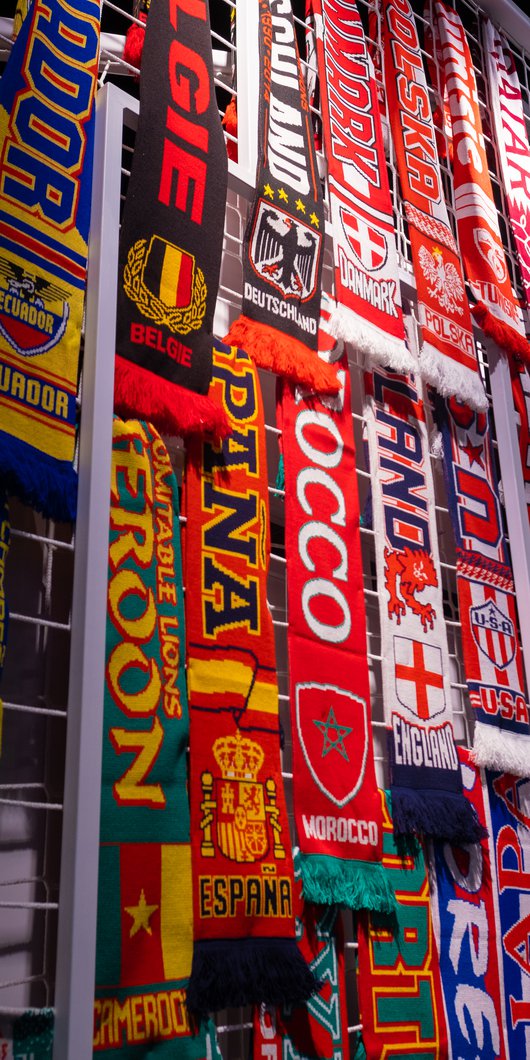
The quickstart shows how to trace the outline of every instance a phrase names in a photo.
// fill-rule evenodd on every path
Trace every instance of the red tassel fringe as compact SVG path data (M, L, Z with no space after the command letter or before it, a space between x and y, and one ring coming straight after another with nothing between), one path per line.
M123 58L127 63L136 68L140 69L143 48L145 36L145 28L134 22L127 31L123 54Z
M222 120L222 124L227 133L237 138L237 107L235 97L232 97L226 108L225 113ZM227 138L226 144L228 157L237 163L238 157L238 145Z
M225 411L208 396L199 394L173 383L122 357L116 355L114 406L116 414L125 419L142 419L151 423L163 434L185 436L192 433L197 433L217 440L227 436L231 430Z
M486 335L492 338L500 348L506 351L506 353L530 367L530 342L513 328L498 320L491 312L484 303L478 303L471 308L472 315Z
M271 326L255 322L242 314L232 325L224 341L247 351L258 367L270 370L310 390L320 393L335 394L339 392L340 386L335 366L328 364L320 359L317 354L300 341L283 333Z

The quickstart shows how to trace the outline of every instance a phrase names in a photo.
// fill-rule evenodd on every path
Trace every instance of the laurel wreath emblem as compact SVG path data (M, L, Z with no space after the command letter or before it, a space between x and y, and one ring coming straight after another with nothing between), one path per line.
M172 331L184 335L201 328L206 308L207 288L202 270L196 266L194 276L191 303L183 308L168 306L149 290L142 280L142 272L146 254L147 239L139 239L129 249L123 272L123 288L128 297L136 304L141 314L159 325L164 325Z

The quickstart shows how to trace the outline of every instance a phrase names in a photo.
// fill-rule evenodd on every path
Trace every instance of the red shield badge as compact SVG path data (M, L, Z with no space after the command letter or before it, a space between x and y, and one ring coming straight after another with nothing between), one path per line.
M368 752L368 723L367 704L362 698L349 691L330 684L308 683L297 683L295 696L296 722L300 743L307 766L318 788L338 807L343 807L355 796L363 782Z

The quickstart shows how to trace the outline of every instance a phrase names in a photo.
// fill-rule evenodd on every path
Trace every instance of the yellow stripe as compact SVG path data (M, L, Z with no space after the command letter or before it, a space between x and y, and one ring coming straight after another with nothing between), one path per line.
M159 298L167 305L174 306L175 304L180 270L182 259L182 254L181 250L167 244L164 256L160 280L160 287Z
M243 663L228 659L200 660L191 658L188 663L188 681L189 693L216 695L230 692L236 696L246 698L250 689L253 673L252 668ZM276 684L257 681L253 686L248 705L248 710L257 710L272 714L278 714L278 697Z
M161 846L161 941L165 980L189 978L191 972L193 945L193 912L191 862L191 848L189 844L170 844Z
M46 418L26 405L21 412L18 405L16 409L11 405L10 400L2 395L0 399L0 420L2 429L25 442L41 449L57 459L72 461L74 456L75 444L75 427L63 422L58 429L46 423Z

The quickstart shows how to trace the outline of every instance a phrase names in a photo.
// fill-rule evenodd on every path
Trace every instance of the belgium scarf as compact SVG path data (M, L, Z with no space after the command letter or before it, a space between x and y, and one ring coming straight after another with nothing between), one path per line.
M227 181L226 150L215 97L208 5L202 0L192 4L176 5L170 0L159 0L151 6L147 23L140 86L140 118L120 236L115 407L119 415L145 418L167 434L185 434L191 431L208 431L215 435L227 432L226 419L207 393L211 377L212 351L212 327L220 273Z
M419 361L420 374L444 396L456 396L474 408L487 409L487 398L479 375L470 314L457 246L450 227L437 151L428 91L413 10L409 0L382 0L384 58L387 101L406 220L411 243L413 267L416 281L421 339Z
M185 561L190 716L190 788L194 885L195 941L193 965L188 997L191 1011L199 1013L250 1003L302 1003L315 989L315 980L296 946L292 856L280 761L278 698L273 627L266 594L270 547L267 464L263 412L257 369L244 351L215 344L212 393L225 410L233 433L219 447L194 437L188 446L185 479L186 514Z
M381 660L384 705L389 734L389 746L394 826L398 836L413 833L459 842L473 841L480 836L480 828L470 804L464 797L453 732L448 651L443 606L433 486L424 409L419 380L379 371L365 375L367 432L371 477L377 577L380 588Z
M202 1060L207 1056L204 1032L191 1031L186 1002L186 989L192 961L193 919L190 840L186 764L188 717L184 662L185 644L177 485L166 448L156 431L147 423L115 420L113 434L106 659L94 1035L93 1052L116 1060L151 1057Z
M6 496L0 486L0 686L5 657L8 631L9 617L5 585L6 563L10 539L10 531L9 510ZM3 716L3 704L0 696L0 755L2 748Z
M320 304L325 222L321 186L313 140L313 130L305 83L302 77L290 0L259 0L259 59L260 81L258 162L256 178L256 193L246 228L243 252L243 313L232 325L226 340L247 349L257 364L316 391L337 392L339 388L334 367L321 362L316 353Z
M89 231L93 145L93 104L98 65L100 6L98 0L80 0L73 8L58 0L35 0L25 18L3 74L0 89L0 471L9 490L49 518L74 520L77 500L77 477L73 465L76 437L76 398Z

